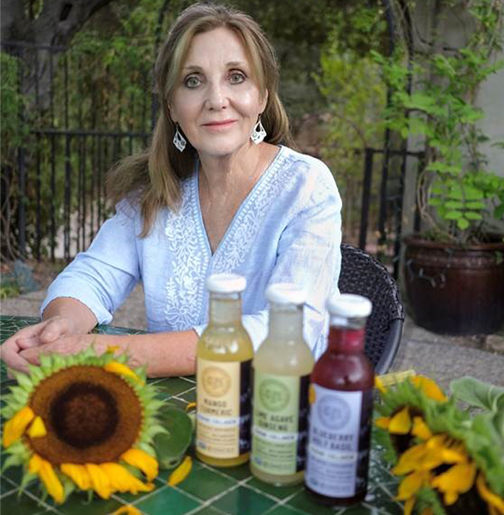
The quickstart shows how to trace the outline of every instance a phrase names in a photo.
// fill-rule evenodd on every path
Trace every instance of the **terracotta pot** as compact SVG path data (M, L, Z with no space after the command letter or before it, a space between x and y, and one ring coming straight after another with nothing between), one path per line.
M406 238L405 267L404 273L407 299L411 314L416 324L435 333L457 335L492 334L504 326L504 243L501 238L494 243L477 244L462 248L448 244L424 240L415 235Z

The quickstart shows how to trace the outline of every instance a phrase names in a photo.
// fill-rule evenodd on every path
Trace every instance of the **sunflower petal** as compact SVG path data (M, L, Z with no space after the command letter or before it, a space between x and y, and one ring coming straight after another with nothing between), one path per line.
M182 463L171 473L169 477L167 482L169 486L174 486L182 482L189 474L192 468L192 459L188 456L186 456Z
M38 474L39 471L41 467L42 459L38 454L34 454L31 458L28 465L28 471L33 474Z
M30 460L28 466L29 473L38 475L46 488L47 492L52 496L57 503L62 503L64 500L64 489L51 464L42 458L38 454L34 454Z
M143 451L139 449L130 449L123 454L120 458L128 464L141 470L146 476L149 481L151 481L157 476L158 472L158 463L156 459L150 455Z
M44 484L48 493L52 496L57 503L61 504L65 499L63 486L57 475L54 470L50 462L42 459L42 462L38 473L40 478Z
M459 463L451 467L445 472L437 476L431 481L431 485L445 494L445 503L448 505L455 503L458 498L459 494L465 493L470 490L474 483L476 474L476 463Z
M31 424L28 430L28 434L30 438L34 439L35 438L43 437L47 435L47 431L44 423L41 417L37 415Z
M100 466L95 464L86 464L85 466L90 477L91 481L92 488L104 499L108 499L111 494L110 481L106 473L102 470Z
M112 513L111 515L140 515L143 513L138 510L138 509L131 505L126 505L121 507Z
M486 501L488 505L496 511L499 515L504 513L504 499L490 490L486 483L484 476L480 473L476 481L477 489L481 497Z
M400 484L398 490L397 500L406 500L415 495L428 480L429 476L426 471L415 471L403 479Z
M408 434L411 428L412 424L410 416L408 407L404 407L404 408L391 417L390 423L388 429L390 433L397 434Z
M390 417L380 417L376 419L375 424L376 426L381 428L384 429L388 429L390 424Z
M404 515L411 515L413 510L414 505L416 500L415 497L411 497L405 501L404 508Z
M444 463L460 463L467 462L469 458L464 445L461 443L450 447L446 447L441 450L441 456Z
M377 376L375 376L375 388L381 393L385 393L387 390L385 386L381 377Z
M136 495L139 491L144 492L152 491L155 485L149 484L145 484L133 475L123 466L117 463L110 462L101 464L102 471L106 473L110 481L112 490L121 492L122 493L129 492Z
M186 407L186 411L188 411L193 408L195 408L197 404L195 403L197 402L193 402L189 403Z
M429 428L425 422L421 417L413 417L413 426L411 432L411 434L423 440L427 440L433 436Z
M3 437L3 445L6 449L13 443L20 438L25 431L28 425L31 423L35 416L34 412L29 406L25 406L14 415L15 416L5 423Z
M423 391L427 397L440 402L446 402L447 398L439 386L431 379L424 376L415 376L410 379L415 386Z
M73 482L82 490L87 490L92 487L91 480L90 476L87 470L85 465L65 463L66 464L61 464L60 468L63 473L72 479Z
M398 475L404 475L408 473L418 469L421 462L427 451L425 444L419 444L408 449L400 455L399 460L397 464L392 470L393 474Z
M138 375L126 365L122 363L116 361L112 361L103 366L104 370L108 371L108 372L132 378L138 383L143 384L144 382L140 379Z

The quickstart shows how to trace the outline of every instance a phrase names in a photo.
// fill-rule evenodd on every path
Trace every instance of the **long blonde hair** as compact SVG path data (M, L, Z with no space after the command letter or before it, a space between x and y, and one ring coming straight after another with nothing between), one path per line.
M150 146L145 152L126 158L111 170L107 178L107 189L110 199L115 203L132 196L138 200L143 220L142 237L148 234L159 210L163 208L177 209L180 201L180 182L192 174L197 156L195 149L188 143L183 153L176 150L172 142L176 127L170 117L168 107L193 38L197 34L224 27L234 31L241 39L248 54L262 95L268 92L267 106L260 117L267 133L266 141L272 144L293 144L289 128L288 118L278 95L279 72L274 50L259 26L251 17L231 7L207 3L196 3L184 10L175 22L159 52L155 66L156 93L159 97L160 111Z

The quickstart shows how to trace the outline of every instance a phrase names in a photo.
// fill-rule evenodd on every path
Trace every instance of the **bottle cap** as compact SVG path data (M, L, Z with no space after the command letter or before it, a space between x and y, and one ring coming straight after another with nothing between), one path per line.
M238 293L244 291L246 287L246 278L237 274L227 273L220 274L214 274L208 277L206 283L207 290L213 293Z
M306 294L305 290L293 283L278 283L270 285L266 290L265 297L270 303L302 305L306 300Z
M342 294L330 298L327 303L327 309L331 315L346 318L359 318L368 317L372 311L372 304L370 300L363 296L352 294Z

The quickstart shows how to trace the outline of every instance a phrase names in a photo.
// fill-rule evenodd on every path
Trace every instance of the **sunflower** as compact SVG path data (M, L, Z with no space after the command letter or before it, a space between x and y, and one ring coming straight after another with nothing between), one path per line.
M127 355L113 356L116 349L111 348L101 356L97 356L94 349L90 348L74 356L42 355L40 367L30 366L30 375L16 374L17 383L4 398L6 405L1 411L5 420L2 441L7 457L3 468L23 465L24 471L21 488L37 476L41 481L43 490L61 504L73 490L95 492L106 500L113 492L129 492L133 494L151 491L154 487L152 482L158 472L158 463L153 443L154 436L164 431L156 419L162 403L155 399L156 392L153 386L146 384L144 370L133 370L127 366Z
M419 376L407 378L404 382L396 384L395 388L389 388L382 384L377 385L381 398L376 407L383 416L376 419L376 425L387 433L388 438L383 442L389 447L389 457L395 464L391 473L401 477L396 499L404 501L404 514L409 515L414 511L420 515L441 514L459 514L504 515L504 463L502 459L504 452L504 433L500 434L498 418L489 413L482 413L474 416L469 412L458 409L455 396L448 398L432 379ZM488 391L479 383L480 391ZM489 384L487 389L493 391Z

